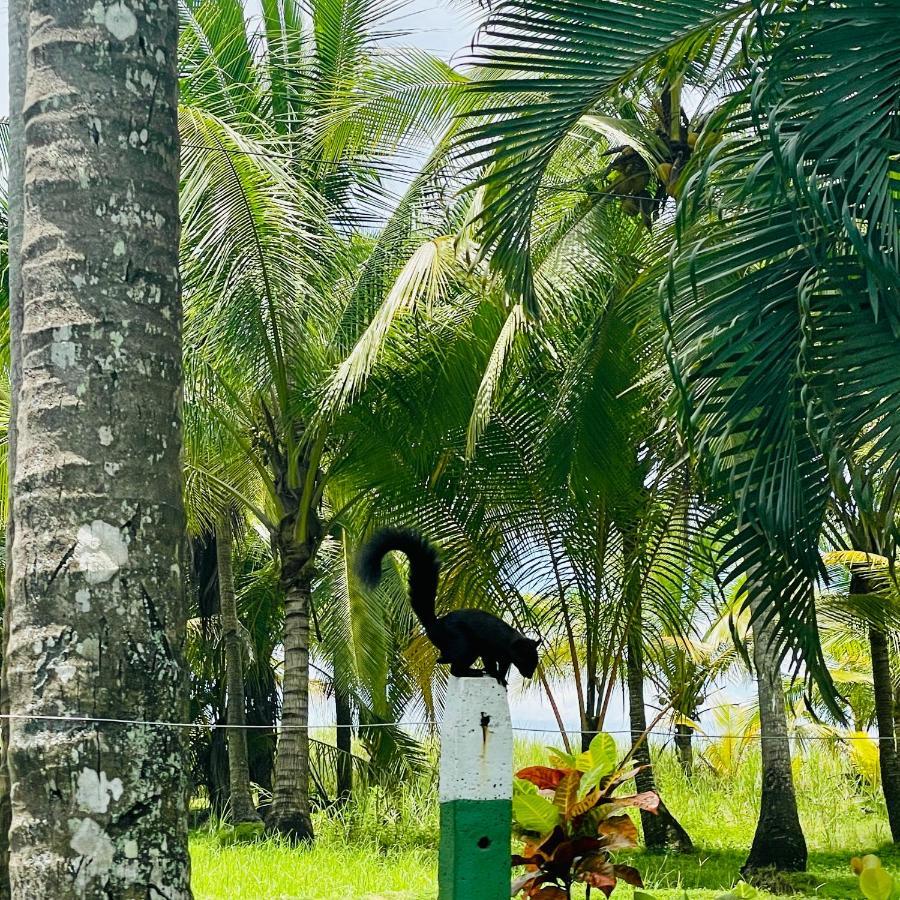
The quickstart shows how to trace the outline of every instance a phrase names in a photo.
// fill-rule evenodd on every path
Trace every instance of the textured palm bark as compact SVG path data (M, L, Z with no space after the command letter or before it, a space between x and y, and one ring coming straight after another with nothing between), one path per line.
M762 764L762 788L760 813L751 849L743 871L773 868L782 871L805 871L807 863L807 847L799 818L791 764L791 757L780 665L775 632L777 620L766 621L764 613L753 622L753 656L757 679L760 713ZM755 612L759 601L753 607Z
M227 720L229 728L227 734L231 817L234 824L261 821L253 801L251 793L247 745L245 692L244 687L244 671L232 566L233 546L231 524L226 516L216 528L216 546L219 592L226 666Z
M273 800L267 824L270 829L291 840L306 841L313 838L309 799L309 741L308 730L309 676L309 622L311 595L310 577L305 569L287 588L285 602L284 651L282 718L283 729L279 737L275 769Z
M177 3L173 0L29 0L21 5L26 40L24 210L21 244L22 316L15 325L22 367L16 400L16 441L7 680L11 715L8 764L12 788L9 873L12 898L190 898L183 730L173 727L49 720L42 716L182 722L187 710L182 653L184 617L180 555L184 523L181 494L181 314L178 275Z
M638 744L633 756L634 764L643 768L634 778L639 792L657 791L648 740L643 737L647 729L646 711L644 694L643 651L640 608L634 616L634 625L628 638L626 668L632 745ZM690 836L661 800L657 815L641 810L641 820L645 844L648 849L669 849L684 853L693 852L693 846Z
M8 165L8 271L10 339L10 395L12 400L7 435L8 498L12 498L12 487L15 475L17 395L21 381L21 359L19 345L22 314L22 291L20 257L23 222L24 160L25 141L23 119L25 76L25 25L23 0L10 0L8 22L9 50L9 95L10 99ZM9 719L4 717L0 721L0 900L10 899L9 862L9 832L12 812L8 763ZM5 574L2 644L2 668L0 672L0 715L7 716L10 712L7 670L12 565L7 564ZM6 525L5 548L7 561L11 558L15 532L11 501Z
M896 727L888 640L885 631L870 626L869 637L871 651L876 718L879 737L879 762L883 794L885 799L893 842L900 840L900 757L896 740ZM852 586L850 592L857 593Z
M896 745L900 751L900 685L895 685L893 692L894 737ZM861 723L855 726L854 730L865 730L865 727Z

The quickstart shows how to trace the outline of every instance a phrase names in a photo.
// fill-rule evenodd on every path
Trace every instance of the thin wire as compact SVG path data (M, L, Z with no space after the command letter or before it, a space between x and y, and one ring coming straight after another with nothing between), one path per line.
M306 725L262 725L250 724L244 725L185 722L80 716L69 716L8 713L0 715L0 720L66 722L85 724L117 724L134 726L216 731L237 729L242 730L333 730L345 728L359 728L432 727L435 723L424 721L412 721L392 723L374 723L361 726L344 724ZM694 731L691 736L706 740L762 740L768 738L786 737L791 740L846 741L878 741L879 738L866 735L807 735L796 733L784 735L776 735L757 733L748 735L734 734L709 734ZM512 732L560 734L560 730L553 728L534 728L523 726L512 726ZM603 730L607 735L631 735L638 733L629 729ZM649 734L659 737L676 737L677 732L654 730ZM581 729L566 729L567 734L580 735Z
M31 721L68 722L86 724L116 724L148 727L192 729L215 731L232 729L249 730L304 730L346 728L359 727L352 725L287 725L281 724L265 725L247 724L243 725L169 721L80 716L69 716L26 714L11 714L0 714L0 719ZM412 727L419 727L433 724L428 722L403 722L399 723L374 723L361 727L372 728L384 728L405 726Z

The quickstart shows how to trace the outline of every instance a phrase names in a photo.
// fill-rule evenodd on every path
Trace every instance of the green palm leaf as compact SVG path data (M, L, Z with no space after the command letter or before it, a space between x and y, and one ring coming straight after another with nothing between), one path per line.
M481 180L488 187L481 230L482 243L493 251L493 262L503 274L512 295L523 298L530 313L537 310L530 256L532 221L543 176L566 135L609 94L654 66L664 63L666 54L686 45L694 48L723 41L726 32L738 30L753 11L753 5L712 0L663 2L651 0L626 3L577 0L505 0L495 7L482 29L480 62L486 67L521 73L474 84L473 90L516 97L512 109L499 103L475 111L486 120L467 131L465 152L486 168Z

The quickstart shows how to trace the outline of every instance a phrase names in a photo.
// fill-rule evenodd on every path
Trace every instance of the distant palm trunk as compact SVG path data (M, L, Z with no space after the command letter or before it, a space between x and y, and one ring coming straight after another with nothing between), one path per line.
M337 730L336 738L337 756L337 806L343 806L351 799L353 788L353 770L352 747L353 732L352 725L352 711L346 691L336 683L334 687L334 696Z
M692 776L694 763L693 756L693 742L692 744L693 731L690 726L680 722L675 725L675 735L674 739L677 753L682 770L687 777Z
M585 708L582 714L581 731L581 737L582 751L586 751L599 729L599 711L602 698L597 676L596 665L592 658L593 654L589 650L585 655L586 677L585 681L586 687Z
M900 684L895 686L893 696L894 700L893 707L895 744L900 750ZM854 730L862 731L866 728L861 725Z
M791 765L791 757L779 656L776 643L776 622L766 621L764 612L753 623L753 653L759 699L762 760L762 787L760 813L751 849L743 871L749 871L772 867L782 871L805 871L807 863L807 847L799 818ZM754 612L760 607L757 599L751 604Z
M15 190L21 221L21 316L15 314L13 344L23 363L16 387L13 534L7 663L10 715L8 765L12 797L9 870L11 894L15 898L190 897L184 733L180 728L146 726L140 722L182 722L187 714L182 650L185 634L182 562L184 523L181 475L181 313L178 270L179 249L177 91L178 4L173 0L97 4L90 0L28 0L15 10L16 35L24 28L25 56L17 49L14 119L25 124L24 198ZM121 720L113 722L58 722L39 716Z
M220 604L225 652L227 704L227 735L231 816L234 824L260 821L251 796L246 730L242 726L246 725L246 706L244 688L244 671L232 565L233 549L231 522L226 514L216 529L216 546Z
M626 669L628 691L632 745L641 742L633 756L634 763L643 769L634 777L638 791L655 791L656 787L648 739L642 739L647 727L644 691L643 640L641 630L642 617L639 604L633 616L633 626L628 638ZM648 849L671 849L684 853L692 853L693 845L688 833L661 801L657 815L640 810L645 843Z
M869 627L869 638L871 653L876 719L879 737L879 763L882 786L893 842L900 841L900 756L898 752L895 712L888 640L885 632L877 627ZM866 579L854 574L851 585L851 593L868 593Z

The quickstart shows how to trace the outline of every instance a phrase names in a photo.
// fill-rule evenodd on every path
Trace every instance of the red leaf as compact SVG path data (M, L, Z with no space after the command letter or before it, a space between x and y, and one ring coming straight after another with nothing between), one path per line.
M544 886L537 891L527 894L531 900L567 900L565 892L561 888L554 886Z
M620 815L608 819L599 825L598 832L604 839L604 849L611 851L629 849L637 846L638 833L635 825L627 815Z
M547 789L554 790L562 779L566 773L562 770L543 766L533 766L522 769L516 773L516 777L529 782L541 789Z
M584 859L579 866L577 878L581 881L601 891L608 897L612 894L617 882L614 868L602 854L597 854Z
M643 888L644 884L640 874L636 868L630 866L618 864L614 866L614 874L620 879L636 887Z
M561 826L557 826L537 847L533 849L536 854L540 854L549 859L555 852L557 848L561 844L566 840L566 836L565 832Z
M657 813L660 803L660 797L653 791L648 791L626 797L615 798L610 802L614 807L618 808L635 807L653 813Z
M601 841L593 837L580 837L561 843L555 850L551 859L553 870L567 876L573 862L577 858L586 856L595 852L601 847Z

